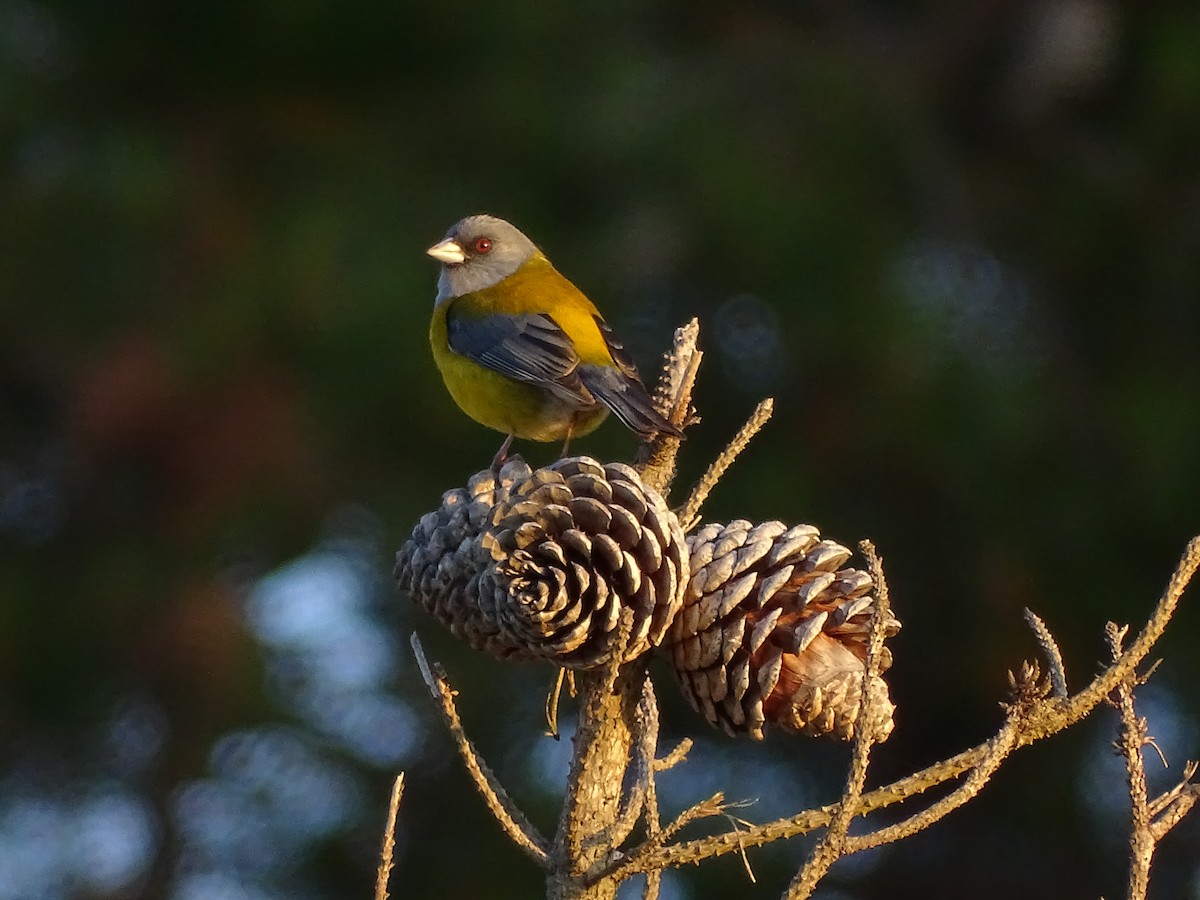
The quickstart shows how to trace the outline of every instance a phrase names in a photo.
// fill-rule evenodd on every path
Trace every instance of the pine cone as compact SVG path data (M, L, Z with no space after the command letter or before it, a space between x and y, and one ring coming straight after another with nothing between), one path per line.
M850 550L831 541L822 541L816 528L805 524L790 528L777 521L754 526L743 520L725 525L709 524L689 536L691 575L682 610L672 626L668 641L675 673L688 700L709 722L731 734L746 733L761 740L767 722L810 736L830 734L847 741L857 727L869 727L880 741L891 733L893 708L882 677L869 688L880 697L875 722L859 723L869 625L874 606L872 577L865 571L838 568L852 555ZM890 638L901 624L890 616L884 632ZM883 649L881 672L891 665L890 651Z
M563 666L582 670L601 666L611 658L623 609L633 611L633 629L623 662L632 659L661 642L684 597L689 553L680 525L659 494L643 484L635 470L623 464L603 465L588 457L574 457L534 471L516 457L495 474L489 469L472 476L466 488L447 492L439 509L424 516L397 555L395 576L401 589L476 649L510 660L547 658Z

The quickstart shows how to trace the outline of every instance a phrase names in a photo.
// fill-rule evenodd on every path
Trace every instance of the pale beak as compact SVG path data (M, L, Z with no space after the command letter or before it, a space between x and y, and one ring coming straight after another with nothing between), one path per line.
M464 262L466 258L462 246L453 239L447 239L429 248L426 252L428 255L441 262L448 265L460 264Z

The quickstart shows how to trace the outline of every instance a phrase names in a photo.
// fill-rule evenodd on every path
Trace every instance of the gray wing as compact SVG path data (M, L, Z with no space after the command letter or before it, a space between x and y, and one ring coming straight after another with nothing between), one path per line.
M626 427L643 437L649 437L659 431L682 437L682 432L663 417L655 407L646 390L636 375L631 377L615 366L597 366L585 364L579 367L579 376L585 388L616 415Z
M594 400L583 385L578 374L579 360L571 341L549 314L491 315L480 317L455 316L452 308L447 315L447 339L451 350L488 368L517 380L546 387L564 398L590 405Z
M596 315L595 320L615 365L603 366L583 365L579 367L579 376L587 390L603 403L630 429L646 439L658 431L682 437L682 431L671 423L656 409L641 380L631 357L604 320Z

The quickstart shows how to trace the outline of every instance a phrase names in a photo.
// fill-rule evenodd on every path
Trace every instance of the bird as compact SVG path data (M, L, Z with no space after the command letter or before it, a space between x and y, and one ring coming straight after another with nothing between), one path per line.
M506 459L514 438L546 442L563 441L562 456L566 457L571 439L592 432L611 413L643 440L661 432L682 438L682 432L654 407L632 360L592 302L551 264L543 252L512 223L483 213L462 218L426 253L441 264L429 336L434 359L446 386L458 406L472 419L507 436L491 463L496 471Z

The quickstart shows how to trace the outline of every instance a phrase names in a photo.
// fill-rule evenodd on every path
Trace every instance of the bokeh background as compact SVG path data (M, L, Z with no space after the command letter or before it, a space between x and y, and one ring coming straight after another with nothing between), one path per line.
M489 460L499 439L459 414L440 385L425 342L436 268L422 253L461 215L486 210L515 220L602 308L650 373L674 326L699 315L707 354L679 485L691 483L762 395L777 397L777 416L709 501L708 517L809 521L846 543L870 536L884 553L904 630L894 643L898 729L877 758L877 779L900 776L983 739L998 725L1007 669L1036 654L1020 610L1037 609L1059 636L1076 686L1097 669L1104 620L1141 621L1200 520L1200 23L1195 5L1084 0L945 2L466 4L250 0L235 4L0 0L0 900L75 898L258 900L369 897L391 774L408 771L393 892L396 897L532 897L542 891L536 871L487 818L422 692L406 641L415 627L450 671L470 731L534 819L552 830L569 747L540 736L547 669L502 666L458 646L391 589L391 556L420 514ZM834 867L825 898L1064 898L1122 894L1127 820L1112 714L1105 711L1066 736L1018 753L971 806L913 840ZM722 787L757 822L835 797L846 748L776 736L760 745L709 734L658 669L667 741L697 736L691 762L663 777L664 804L676 810ZM1160 650L1165 661L1140 699L1173 772L1150 759L1151 786L1161 789L1200 748L1200 597L1194 588ZM756 885L735 858L668 875L669 900L777 896L806 847L800 841L750 853ZM1154 898L1200 898L1200 821L1194 816L1162 845L1151 885ZM634 440L613 424L578 446L605 459L629 459ZM555 448L525 445L527 459L547 462Z

